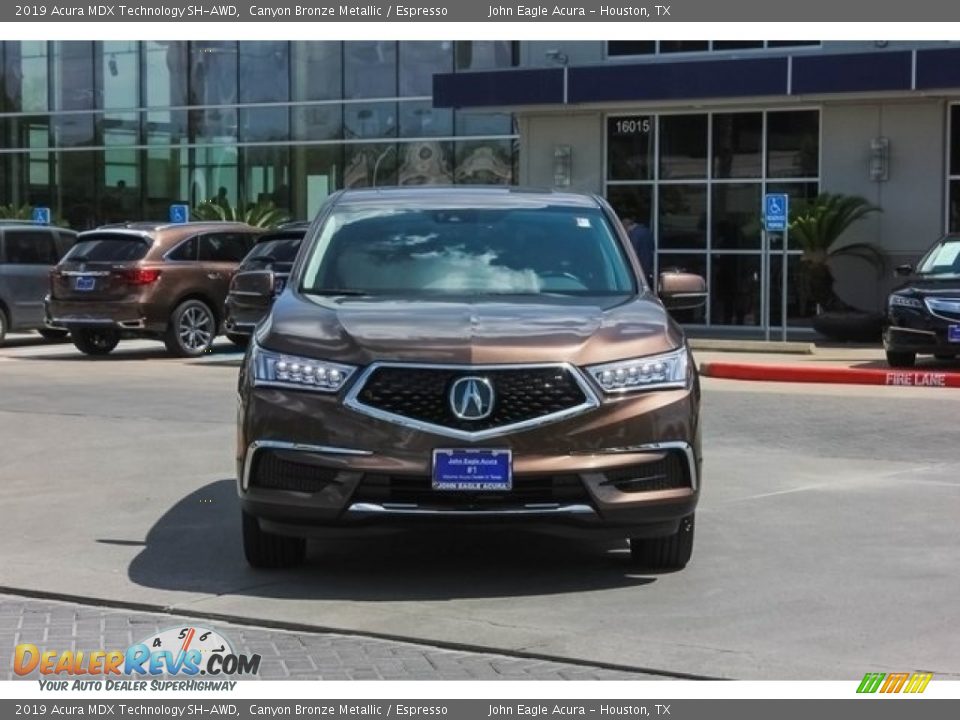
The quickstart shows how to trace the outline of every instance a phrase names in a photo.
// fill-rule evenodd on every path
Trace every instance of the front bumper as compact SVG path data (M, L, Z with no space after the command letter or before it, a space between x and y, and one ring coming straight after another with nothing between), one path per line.
M960 318L953 319L932 314L926 309L903 308L897 307L888 311L888 325L884 332L884 346L887 351L900 352L912 352L920 354L960 354L960 342L952 342L949 338L949 329L951 325L960 327Z
M259 518L264 529L282 534L308 536L344 529L421 526L434 523L475 524L508 522L537 530L623 537L671 534L696 507L701 485L699 389L695 381L691 388L650 392L601 401L599 408L535 429L475 442L441 436L368 416L344 406L341 397L283 388L242 387L238 422L238 492L243 510ZM514 492L487 494L437 492L430 489L431 459L434 448L510 448L513 458ZM323 475L323 484L313 487L266 487L258 478L258 457L269 456ZM672 468L666 480L650 480L663 466ZM530 488L555 488L545 494L531 493Z

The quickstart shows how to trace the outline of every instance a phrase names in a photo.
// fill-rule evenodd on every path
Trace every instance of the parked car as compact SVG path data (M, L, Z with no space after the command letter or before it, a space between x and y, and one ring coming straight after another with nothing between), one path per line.
M269 311L275 296L283 291L303 238L309 226L310 222L291 222L259 237L250 253L244 259L233 278L225 304L225 331L228 337L238 345L245 347L254 328ZM245 284L267 282L273 287L273 293L266 298L258 293L250 294L244 290Z
M48 288L50 271L73 245L77 235L74 231L22 221L12 221L2 220L0 224L0 344L4 341L6 333L10 331L37 331L46 338L53 339L66 336L65 331L47 328L44 323L44 299Z
M706 295L704 278L675 272L661 278L662 303L649 287L625 231L602 197L502 188L419 188L341 191L328 200L303 244L286 289L254 334L240 375L237 456L244 553L256 567L289 566L304 560L306 536L329 530L487 521L629 539L633 558L646 568L683 568L692 554L695 510L701 485L700 383L684 334L665 308L703 305ZM263 279L257 289L264 300L273 296L273 285Z
M893 367L912 367L918 354L932 355L941 360L953 359L960 355L960 235L947 235L936 242L915 267L908 265L898 266L896 273L908 279L889 295L887 306L887 326L884 333L884 345L888 363Z
M105 355L113 350L122 336L161 339L171 354L187 357L207 353L222 327L222 307L234 272L252 246L260 230L241 223L205 222L184 224L140 223L106 226L80 234L76 244L51 274L47 311L47 327L69 330L76 348L89 355Z

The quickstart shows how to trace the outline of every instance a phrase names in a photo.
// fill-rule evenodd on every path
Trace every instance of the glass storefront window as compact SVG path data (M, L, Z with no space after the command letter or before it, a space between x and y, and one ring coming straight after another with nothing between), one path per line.
M758 178L762 176L762 150L763 116L759 111L750 113L718 113L713 115L712 140L712 177L717 178Z
M659 44L659 53L666 53L705 52L709 50L710 45L709 41L667 41L661 40Z
M82 151L78 152L57 152L56 173L53 184L57 197L56 208L74 230L90 229L99 224L96 190L97 166L102 153L96 151Z
M399 102L400 132L400 137L414 137L449 136L453 134L453 115L451 110L433 108L431 102Z
M418 141L417 142L399 143L398 148L399 156L399 165L397 173L397 185L448 185L454 182L453 166L454 156L454 146L452 142Z
M393 41L355 41L344 44L344 97L349 99L362 98L392 98L397 96L397 43Z
M241 164L244 172L243 199L248 203L273 203L276 207L286 210L291 207L291 182L290 151L288 147L269 146L241 148Z
M48 43L40 41L6 42L4 77L6 81L7 108L14 112L43 112L49 109L48 92Z
M94 57L94 43L86 41L53 42L51 86L54 110L89 110L95 108Z
M344 138L386 138L397 137L397 102L388 103L352 104L344 106Z
M343 144L310 146L296 145L292 148L294 175L296 181L293 185L293 207L299 209L298 215L312 221L325 200L342 186L343 158Z
M767 113L767 176L776 178L787 177L816 178L819 173L819 112L815 110L808 111L772 111Z
M319 140L330 140L342 137L343 127L343 105L317 105L315 106L298 106L291 109L292 118L293 139L302 141Z
M196 147L191 150L191 156L189 182L189 190L192 201L195 204L208 200L214 200L236 206L239 199L238 176L238 152L236 146L225 145L221 147Z
M659 125L659 149L660 157L659 178L666 179L705 178L707 171L707 132L708 118L706 114L660 116Z
M170 205L179 202L189 202L189 185L186 170L189 166L189 152L186 147L177 147L161 146L143 151L145 170L144 214L146 219L167 219Z
M190 51L190 104L198 106L215 106L234 105L238 102L237 87L237 43L226 41L191 42ZM198 142L216 140L229 142L237 137L238 125L238 115L235 107L215 107L191 111L192 136Z
M762 187L760 183L742 184L732 184L725 183L712 185L712 205L711 209L712 223L712 248L727 250L757 249L761 248L761 221L760 214Z
M393 143L384 144L376 143L362 143L345 146L345 161L343 177L344 188L387 186L397 184L397 145Z
M290 136L290 112L288 107L270 107L266 108L244 108L239 111L239 124L240 140L246 142L270 142L287 140Z
M456 157L455 182L459 184L489 184L496 185L509 184L513 176L513 158L514 146L511 140L486 140L456 142Z
M284 102L289 100L290 74L290 65L289 46L287 42L273 41L246 41L238 43L238 54L239 76L242 80L239 84L239 102L244 103L273 102Z
M617 56L650 55L656 53L656 41L652 40L647 40L643 41L608 41L608 55L612 57Z
M298 41L292 43L292 52L291 68L293 100L306 101L336 100L343 98L342 43L338 41Z
M707 247L707 186L703 184L669 184L659 186L658 191L659 216L658 221L659 239L658 246L662 249L698 249Z
M949 174L955 176L960 174L960 105L954 105L950 106L949 125Z
M432 96L433 75L439 73L449 73L453 71L453 41L401 41L399 45L399 93L400 97L413 96Z
M65 148L78 147L88 147L96 144L95 139L94 114L63 114L65 115L53 115L54 141L56 146Z
M143 43L144 83L146 105L150 108L182 107L188 104L188 66L187 43L176 41L170 42L148 41Z
M134 109L140 106L140 69L139 44L135 41L105 41L100 43L96 54L98 85L99 106L105 109Z
M486 70L511 67L517 65L518 55L518 44L512 41L456 41L455 46L456 70L461 71Z
M655 130L655 119L648 115L635 115L631 116L615 116L607 118L607 132L608 180L645 180L652 179L654 170Z
M758 326L762 324L761 309L761 256L757 254L720 254L711 256L710 307L710 321L714 325Z
M486 136L505 135L514 133L512 115L505 113L494 113L456 110L455 115L455 131L457 136Z
M650 228L654 228L653 217L653 183L644 185L617 185L608 187L607 199L619 218L632 218L638 223Z

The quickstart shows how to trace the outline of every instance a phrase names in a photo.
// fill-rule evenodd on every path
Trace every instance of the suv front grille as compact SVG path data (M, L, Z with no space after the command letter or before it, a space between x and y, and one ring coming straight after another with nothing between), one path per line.
M382 366L372 372L356 397L362 406L426 423L465 432L478 432L535 420L585 406L590 401L571 371L565 366L547 367L480 369L462 368L425 368ZM494 389L493 411L484 419L464 420L454 416L450 401L451 387L456 380L466 377L485 378Z
M433 491L431 477L378 474L364 474L351 501L357 503L366 502L380 504L405 504L423 507L489 509L521 506L531 504L590 504L590 498L580 478L576 474L513 476L513 490L500 492Z

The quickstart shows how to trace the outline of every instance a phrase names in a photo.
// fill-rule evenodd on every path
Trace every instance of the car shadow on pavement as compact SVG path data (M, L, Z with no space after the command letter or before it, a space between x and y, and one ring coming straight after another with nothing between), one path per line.
M376 601L461 599L542 595L642 586L656 579L639 573L630 565L625 543L542 536L496 526L470 530L441 528L373 536L311 541L307 562L302 568L276 571L253 570L246 564L241 545L240 514L234 479L213 482L182 499L161 516L148 533L144 548L132 561L127 572L131 580L142 587L219 595L224 594L276 598Z
M17 359L53 361L94 362L124 362L150 360L191 361L195 363L211 358L227 359L236 356L241 351L231 342L222 342L217 344L207 353L197 358L182 358L171 355L160 341L152 342L146 347L140 344L133 347L126 346L122 340L115 350L106 355L92 356L84 354L78 350L68 341L60 342L61 347L52 352L48 346L55 343L41 341L37 344L30 343L21 347L37 347L37 353L21 352L17 354Z

